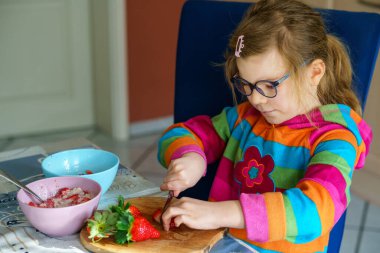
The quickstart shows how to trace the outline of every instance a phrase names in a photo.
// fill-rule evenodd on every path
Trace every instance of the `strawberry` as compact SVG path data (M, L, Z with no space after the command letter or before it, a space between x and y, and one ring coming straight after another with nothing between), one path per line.
M57 193L56 192L56 197L59 198L63 196L66 192L70 190L69 188L65 187L60 189L59 189Z
M132 215L135 219L136 217L141 215L141 212L140 211L136 206L132 205L130 206L129 207L129 211Z
M159 238L160 234L158 230L151 224L149 222L146 218L142 216L139 216L135 218L135 219L132 226L131 232L130 232L132 237L131 240L136 242L151 239Z
M154 212L152 216L153 220L154 220L158 223L161 224L161 221L162 209L160 208L158 209ZM176 228L175 221L174 223L174 218L172 218L170 224L170 229Z
M67 195L64 199L69 201L73 203L77 203L78 199L79 199L79 195L78 194L74 194L72 195L67 197Z
M139 212L140 215L134 217L130 210L130 203L127 203L128 209L124 211L120 212L120 209L116 209L119 213L119 217L116 226L115 240L118 244L122 244L134 241L134 242L146 240L150 239L159 238L160 234L158 230ZM134 210L134 208L131 209Z
M37 204L33 202L29 202L28 205L31 206L37 207L38 205Z
M79 200L78 204L86 202L92 199L89 199L91 198L85 197L80 201Z
M85 170L85 173L88 174L92 174L94 173L90 170Z
M158 223L161 223L161 219L162 209L160 208L158 209L154 212L152 216L153 220L154 220Z
M54 208L55 205L53 200L51 199L47 199L46 202L46 207L49 208Z

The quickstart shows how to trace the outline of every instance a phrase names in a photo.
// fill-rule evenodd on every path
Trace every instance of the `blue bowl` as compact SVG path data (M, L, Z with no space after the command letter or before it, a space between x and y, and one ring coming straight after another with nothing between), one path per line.
M93 179L101 185L103 195L108 190L115 178L119 165L119 160L118 156L110 152L98 149L90 149L76 149L63 151L47 156L42 162L42 170L45 177L68 176L78 176ZM92 175L87 173L92 172Z

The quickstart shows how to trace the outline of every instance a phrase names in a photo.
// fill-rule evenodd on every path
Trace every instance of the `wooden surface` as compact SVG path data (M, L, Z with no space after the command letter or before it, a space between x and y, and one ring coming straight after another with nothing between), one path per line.
M126 200L137 206L142 213L160 232L160 238L139 242L135 242L130 244L120 245L115 243L112 238L104 239L96 243L94 243L88 239L88 234L84 227L80 233L80 240L84 247L93 252L100 253L121 253L125 252L129 253L134 252L142 252L146 253L153 252L173 252L177 253L188 252L208 252L215 243L223 237L225 229L211 230L194 230L182 225L178 228L167 232L162 229L161 225L152 220L152 215L155 210L163 207L166 199L161 197L141 197Z

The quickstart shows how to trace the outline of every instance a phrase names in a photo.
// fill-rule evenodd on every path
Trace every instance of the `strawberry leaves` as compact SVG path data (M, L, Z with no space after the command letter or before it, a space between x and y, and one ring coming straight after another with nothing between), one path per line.
M130 206L130 204L128 201L127 204L124 204L124 198L122 196L118 196L118 205L113 205L109 207L109 210L112 212L118 213L120 214L124 212L127 212Z
M115 235L115 239L117 243L122 244L129 242L132 240L131 231L135 218L127 211L123 211L120 215L118 220L116 224L117 231Z
M117 221L117 214L109 212L105 212L101 213L97 211L94 214L93 218L88 219L87 230L89 233L89 238L93 241L98 241L104 238L108 238L110 235L114 233L114 227Z

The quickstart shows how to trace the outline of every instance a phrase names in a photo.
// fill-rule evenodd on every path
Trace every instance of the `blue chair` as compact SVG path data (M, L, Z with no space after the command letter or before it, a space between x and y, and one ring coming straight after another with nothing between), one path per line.
M223 63L224 59L223 55L226 49L230 35L241 19L243 14L249 6L249 3L189 0L184 4L181 15L176 64L174 122L181 122L197 115L216 115L226 106L233 105L231 92L225 80L223 69L214 63ZM354 74L354 88L364 109L380 44L380 15L369 13L360 13L332 10L319 10L322 14L329 31L342 39L348 47L353 64ZM181 196L189 196L200 199L207 199L216 170L217 163L208 165L208 174L197 183L194 187L183 192ZM330 237L328 253L339 252L341 242L343 234L346 213L345 212L333 229Z

